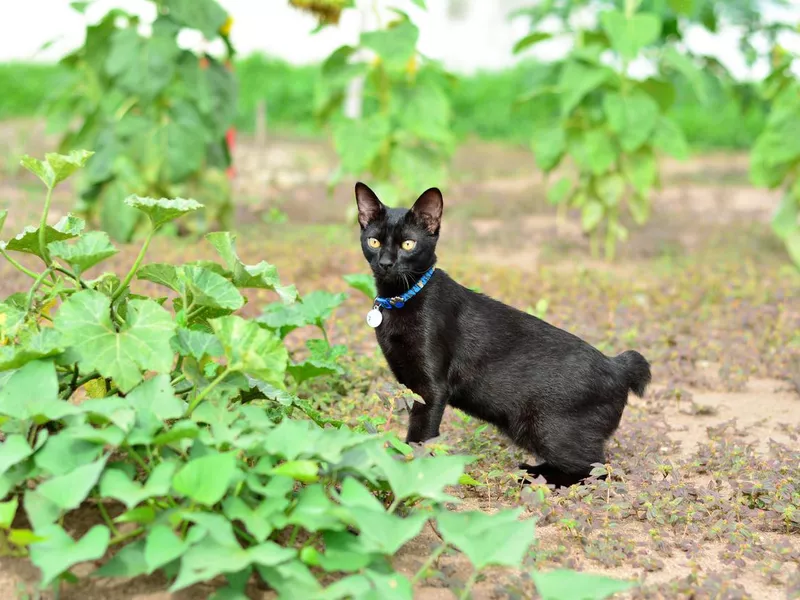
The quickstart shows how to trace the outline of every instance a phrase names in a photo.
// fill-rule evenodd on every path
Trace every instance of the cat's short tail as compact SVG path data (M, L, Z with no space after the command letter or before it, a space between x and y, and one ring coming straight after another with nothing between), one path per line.
M651 380L650 364L640 353L632 350L628 350L616 356L614 359L623 369L629 389L637 396L642 397L648 384Z

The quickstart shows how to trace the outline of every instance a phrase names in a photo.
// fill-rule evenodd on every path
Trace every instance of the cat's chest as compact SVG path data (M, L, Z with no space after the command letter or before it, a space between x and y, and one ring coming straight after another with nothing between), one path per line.
M376 329L377 340L385 356L390 362L394 359L405 363L412 362L417 358L425 344L427 336L431 334L430 327L426 326L423 316L416 311L410 311L404 314L397 312L384 311L382 323Z

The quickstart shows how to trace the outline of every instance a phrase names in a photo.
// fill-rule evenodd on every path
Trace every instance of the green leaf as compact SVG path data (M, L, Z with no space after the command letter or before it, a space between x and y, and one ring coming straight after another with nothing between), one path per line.
M276 516L283 517L283 511L289 506L289 500L284 497L272 496L261 502L253 509L241 498L237 496L226 498L224 505L224 514L232 521L238 520L244 524L247 530L257 541L262 542L266 540L274 530L273 521Z
M286 476L298 481L306 483L311 483L319 480L319 465L316 461L308 460L296 460L284 462L271 470L271 474Z
M375 455L376 462L383 471L394 493L396 499L405 499L415 495L439 501L447 501L452 498L443 492L445 487L457 484L466 464L472 461L471 457L454 455L418 458L411 461L398 461L391 457L384 449L380 448Z
M516 54L542 41L552 38L552 34L545 32L533 32L518 40L513 47L512 52Z
M146 573L150 574L180 557L197 541L198 534L203 535L198 529L194 528L186 541L177 536L170 527L163 525L156 525L149 532L146 539L144 551L144 559L146 567Z
M800 227L800 221L797 220L800 215L800 198L795 198L791 192L786 192L775 211L771 222L772 228L778 238L785 241L791 233Z
M477 571L489 566L519 567L534 540L535 523L532 519L518 520L523 509L517 508L487 514L479 511L459 512L441 512L437 518L439 529L445 540L466 554Z
M33 450L29 445L25 437L18 434L12 434L7 436L4 442L0 446L0 475L5 474L10 468L26 459L33 454Z
M171 370L174 355L169 344L176 326L170 314L154 301L134 299L128 303L125 321L117 333L110 316L110 298L95 290L84 290L73 295L63 304L54 321L55 328L62 334L64 342L77 354L82 370L86 372L97 370L102 376L112 378L122 392L127 393L142 381L142 370L150 370L160 373L167 373Z
M543 600L603 600L617 593L628 590L636 586L636 582L623 581L603 576L563 569L548 571L535 571L531 573L537 591Z
M555 122L536 130L531 141L531 147L537 164L543 171L548 172L558 166L567 148L566 135L564 130L560 122Z
M10 500L5 502L0 502L0 529L8 529L11 527L17 511L19 503L18 497L14 497Z
M796 266L800 269L800 228L797 228L786 237L784 241L790 257Z
M177 271L177 276L183 287L191 296L195 305L228 310L237 310L243 306L245 301L234 285L223 277L205 268L189 266L180 266Z
M663 54L662 58L664 65L676 70L688 81L697 99L702 105L709 105L709 95L706 77L700 68L695 64L693 60L684 54L679 53L674 47L668 47Z
M0 209L0 233L1 233L7 218L8 212L6 209L2 209L1 211Z
M625 190L625 181L619 173L610 173L599 178L596 182L596 188L598 196L606 206L611 207L617 206Z
M213 453L191 460L178 471L173 478L172 485L178 493L204 505L211 506L220 501L224 496L237 471L236 458L235 453ZM209 473L214 475L209 477Z
M55 185L65 180L77 170L84 167L89 158L93 156L94 152L83 150L75 150L66 155L55 153L47 153L45 156L46 161L50 166L55 178Z
M211 243L226 263L233 276L232 281L235 286L241 288L256 288L276 291L285 303L295 302L297 296L297 291L294 285L283 286L280 282L276 266L263 261L255 265L245 265L238 256L235 247L236 235L228 232L214 232L206 235L206 239Z
M325 322L332 316L334 310L347 299L347 295L343 293L332 293L322 290L316 290L302 297L301 306L301 310L305 317L308 323L314 324L321 328L323 327Z
M20 164L26 169L38 177L45 185L48 189L52 189L55 185L55 174L47 161L42 161L28 155L24 155L20 160Z
M342 169L349 174L358 175L365 171L387 142L391 131L390 121L383 113L376 113L370 116L358 120L342 119L333 128L333 138L335 149L341 161Z
M107 234L103 232L88 232L80 237L74 244L63 241L56 241L48 245L51 255L62 259L75 269L78 276L97 264L118 253L117 249L111 244Z
M137 416L144 411L152 413L157 418L162 421L180 418L183 414L186 407L185 402L176 397L171 383L170 376L165 374L159 374L145 381L132 390L125 399L129 406L136 410Z
M0 390L0 413L22 420L31 420L42 417L46 420L58 420L65 416L79 413L80 409L70 403L58 399L58 382L55 368L52 362L36 360L25 364L22 368L15 372Z
M176 580L169 591L174 592L201 581L206 581L224 573L238 573L252 565L272 567L282 564L294 558L297 554L294 550L283 548L273 542L268 541L244 550L239 547L229 547L220 544L208 537L193 546L183 555L180 571Z
M23 501L26 516L34 529L38 531L49 526L54 523L62 514L59 508L53 503L42 495L36 490L27 489L24 494Z
M402 104L398 106L400 127L420 140L429 140L433 142L449 145L454 141L449 125L452 114L450 99L442 87L429 78L417 80L406 92L398 97L397 101ZM406 154L414 154L411 152L419 147L405 149ZM426 171L432 171L429 165ZM423 182L430 186L432 182Z
M76 237L80 234L86 223L81 219L70 215L61 219L56 225L52 227L48 225L45 226L45 243L48 245L53 242L71 239ZM28 226L23 229L23 232L6 242L0 242L0 248L7 250L15 251L32 254L42 258L39 243L39 228Z
M571 139L569 145L570 153L577 164L582 170L587 171L595 175L600 175L608 171L614 163L617 157L617 151L609 134L604 129L591 129Z
M105 554L110 538L110 531L104 525L94 525L78 542L74 541L59 525L52 525L36 532L47 540L30 545L30 561L42 571L42 587L46 587L58 576L76 564L99 559Z
M563 116L569 115L580 103L584 97L605 83L613 73L605 67L590 66L578 61L569 61L561 72L558 85L560 93L561 112Z
M336 531L343 531L347 527L341 518L343 509L331 501L325 493L325 488L320 484L313 484L303 488L299 494L297 503L290 515L286 520L286 524L298 525L312 532L325 530Z
M80 434L80 428L74 425L48 437L44 446L37 451L34 457L34 462L38 468L51 475L65 475L80 467L88 464L98 459L103 450L103 445L82 439L75 434Z
M370 436L353 432L345 428L339 429L323 429L314 423L307 420L283 419L280 424L266 434L263 443L264 449L271 454L282 457L288 460L295 460L299 458L316 458L331 463L336 463L342 460L344 452L353 447L375 439Z
M550 186L547 191L547 201L552 205L557 205L565 201L568 197L568 195L572 188L572 183L569 177L565 176L560 178L557 182Z
M617 10L601 12L600 19L603 28L607 34L612 46L624 60L632 60L636 58L641 50L657 41L661 32L661 21L657 14L651 13L640 13L632 15L628 18L625 14Z
M150 220L154 228L158 228L167 223L189 213L205 207L203 205L191 199L165 199L167 198L156 199L132 195L125 200L125 204L144 212Z
M187 329L180 326L177 331L177 335L174 340L174 344L178 352L184 356L191 356L200 362L205 356L216 357L222 356L224 352L223 348L219 341L214 335L202 331Z
M265 582L278 593L280 598L315 598L321 587L316 578L306 566L298 560L292 560L272 567L257 566L258 573Z
M362 273L343 275L343 279L347 282L349 286L365 295L372 302L377 295L377 290L373 276Z
M103 498L113 498L123 503L127 508L131 509L147 499L156 497L167 496L170 490L172 478L178 463L170 462L162 462L153 469L144 486L132 480L126 472L120 469L108 469L103 475L100 481L99 491Z
M603 107L608 119L609 126L617 135L624 151L631 152L639 148L650 138L655 127L659 116L659 106L652 98L643 92L635 91L626 97L616 93L606 94L603 99Z
M628 154L623 157L623 171L626 177L633 187L641 196L645 197L649 196L651 190L656 181L657 175L657 166L655 157L652 151L648 147L644 147L634 153Z
M144 556L144 552L145 540L138 540L125 546L100 568L92 573L92 577L109 577L130 578L147 573L147 566Z
M61 342L61 336L51 328L45 328L26 340L25 345L0 346L0 371L6 371L20 368L32 361L52 357L62 353L64 349ZM0 311L0 317L11 314L11 309L6 311ZM11 332L3 331L7 335L11 335Z
M417 41L419 36L419 30L409 19L404 18L383 30L362 32L360 38L360 45L372 50L379 56L388 70L403 71L411 59L415 54Z
M595 200L591 200L582 208L581 221L583 230L587 232L593 231L601 221L605 211L603 204Z
M424 10L428 9L427 8L426 5L425 0L411 0L413 3Z
M210 324L224 349L229 368L249 374L279 387L283 387L284 377L288 361L288 353L280 338L272 332L259 327L256 323L237 316L228 316L211 320Z
M199 30L207 40L213 40L219 35L219 31L227 19L227 15L225 11L216 0L167 0L166 4L171 18L179 24L185 27Z
M37 492L62 510L72 510L78 507L86 498L97 483L105 467L108 457L104 457L97 461L77 468L72 472L54 477L41 483L37 488Z
M166 88L173 79L176 68L177 58L181 51L177 44L176 35L170 33L160 26L165 20L157 20L153 27L153 35L146 38L139 35L135 26L116 30L110 37L110 47L105 54L104 68L107 74L114 79L114 85L123 91L137 96L146 103L151 101Z
M385 512L359 508L350 511L351 517L360 530L360 536L369 549L388 555L394 555L406 543L418 535L421 531L428 519L428 515L423 512L415 512L404 518Z
M688 144L682 131L677 123L668 117L660 116L655 129L652 143L654 147L678 159L684 159L688 157L689 151Z

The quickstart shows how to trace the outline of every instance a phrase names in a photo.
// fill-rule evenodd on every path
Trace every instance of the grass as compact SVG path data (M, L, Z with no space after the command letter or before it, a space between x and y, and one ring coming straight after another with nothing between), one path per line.
M450 90L454 115L453 130L461 136L523 144L527 144L534 133L532 108L528 105L519 105L514 102L523 93L529 91L535 78L536 64L523 63L513 68L460 77ZM259 55L252 55L237 61L236 70L240 80L239 113L236 124L242 132L254 131L258 104L264 102L267 108L268 127L273 130L315 136L321 133L313 117L315 84L319 66L293 66L284 61ZM697 149L738 149L750 147L765 122L765 107L757 103L743 112L736 102L716 89L706 106L700 105L691 94L682 89L672 114L685 132L690 143ZM0 63L0 89L5 90L0 100L0 119L34 116L40 113L49 92L58 89L58 81L63 74L56 64Z

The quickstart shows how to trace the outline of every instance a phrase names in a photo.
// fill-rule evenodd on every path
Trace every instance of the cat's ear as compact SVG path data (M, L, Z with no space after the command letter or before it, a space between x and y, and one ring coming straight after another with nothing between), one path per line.
M365 184L361 182L357 182L355 186L355 194L358 210L358 219L362 230L371 222L382 217L385 213L385 207L381 202L373 191Z
M443 198L440 190L434 187L429 189L422 193L413 206L411 211L416 219L430 234L434 235L438 234L440 228L443 210Z

